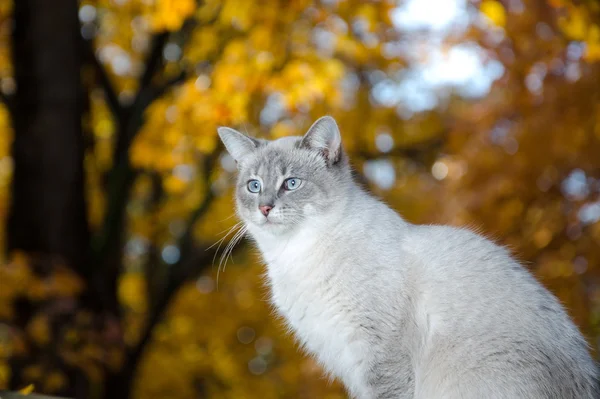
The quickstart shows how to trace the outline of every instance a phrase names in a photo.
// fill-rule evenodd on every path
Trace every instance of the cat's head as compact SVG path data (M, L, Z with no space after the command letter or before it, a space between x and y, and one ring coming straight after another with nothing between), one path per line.
M351 175L346 156L342 148L340 131L334 119L327 116L316 121L304 136L287 137L272 141L254 139L230 128L222 127L218 129L218 133L228 152L236 161L238 168L238 175L236 187L236 206L239 217L252 229L279 234L294 230L307 222L324 220L336 206L340 206L346 196L351 180Z

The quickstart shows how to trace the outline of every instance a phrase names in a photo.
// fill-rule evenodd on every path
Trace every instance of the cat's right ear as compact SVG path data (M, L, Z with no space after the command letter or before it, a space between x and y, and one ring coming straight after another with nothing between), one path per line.
M229 127L218 127L218 134L227 151L234 160L239 163L245 157L257 149L259 145L258 141L243 134Z
M301 144L302 147L319 151L325 159L329 166L338 162L340 159L342 151L341 142L341 135L336 121L331 116L324 116L317 120L309 129L302 139Z

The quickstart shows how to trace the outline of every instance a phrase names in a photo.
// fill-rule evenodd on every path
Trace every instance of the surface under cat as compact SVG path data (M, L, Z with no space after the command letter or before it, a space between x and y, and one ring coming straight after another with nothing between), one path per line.
M340 379L354 398L488 399L583 399L600 398L598 367L591 357L587 343L556 298L546 289L502 247L466 229L444 226L421 226L408 223L397 213L359 186L353 179L348 157L342 147L341 135L334 118L324 117L314 123L305 135L269 141L249 137L229 128L219 128L219 134L228 152L237 161L236 211L246 230L260 251L266 265L273 306L285 319L306 351L316 357L327 372Z

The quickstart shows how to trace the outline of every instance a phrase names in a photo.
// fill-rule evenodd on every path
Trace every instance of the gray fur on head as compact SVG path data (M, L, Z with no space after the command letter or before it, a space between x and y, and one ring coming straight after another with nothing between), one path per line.
M585 399L600 398L598 367L591 358L585 340L556 298L547 290L502 247L466 229L443 226L419 226L408 223L390 208L364 191L353 181L337 125L332 117L318 119L303 137L289 137L271 141L252 139L229 128L218 129L220 136L239 169L236 187L236 210L266 262L272 302L306 350L317 358L330 374L342 380L352 397L363 399L405 398L426 399Z
M229 153L238 163L239 172L237 182L237 211L240 217L249 224L257 227L262 226L265 231L278 234L291 229L307 219L318 219L326 216L333 206L339 206L347 196L346 190L353 187L350 169L342 154L341 137L335 120L330 117L324 117L315 122L303 137L287 137L274 141L256 140L229 128L219 128L219 134ZM287 191L281 187L286 179L295 177L301 180L301 187L293 191ZM254 179L259 180L262 187L261 193L252 193L247 190L247 182ZM274 207L266 220L259 210L259 206L268 205Z

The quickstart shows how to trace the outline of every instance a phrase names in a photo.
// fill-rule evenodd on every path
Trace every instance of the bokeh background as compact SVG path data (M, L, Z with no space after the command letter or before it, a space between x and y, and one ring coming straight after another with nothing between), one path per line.
M317 364L299 352L268 304L261 262L245 240L235 246L227 263L219 259L235 234L232 195L235 166L217 141L216 128L224 124L259 137L273 138L302 133L319 115L334 115L359 178L411 222L468 225L509 248L559 297L596 351L600 336L600 4L595 0L383 0L377 1L237 0L0 0L0 245L0 389L19 389L33 383L33 391L82 398L345 398L339 383L327 381Z

